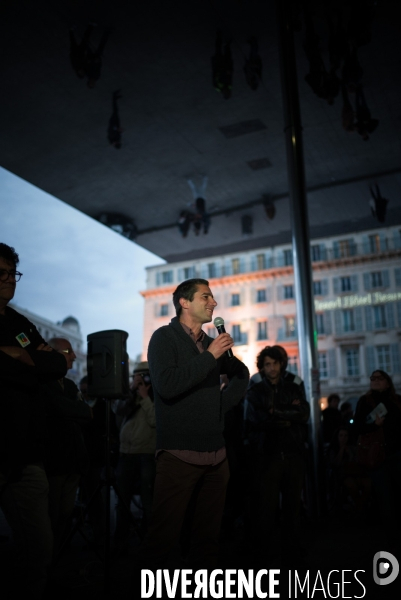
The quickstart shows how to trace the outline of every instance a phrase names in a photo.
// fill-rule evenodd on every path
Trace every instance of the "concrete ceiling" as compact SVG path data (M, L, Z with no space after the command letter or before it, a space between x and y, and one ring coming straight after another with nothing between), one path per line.
M0 165L94 218L102 212L120 213L135 221L138 231L136 242L169 261L265 246L290 240L287 170L283 122L276 19L273 0L148 0L144 3L120 0L56 2L15 0L5 8L2 18L2 73ZM341 95L331 105L316 97L303 79L309 68L302 47L304 32L295 33L311 233L314 237L379 226L370 214L368 184L377 181L389 201L386 224L401 223L401 89L400 68L401 46L399 2L381 1L376 5L372 42L359 49L365 95L373 117L381 121L368 142L355 133L346 133L341 126ZM105 49L101 77L93 90L76 76L69 61L68 27L75 25L77 37L81 36L89 19L99 23L91 38L96 45L106 25L113 28ZM202 173L210 177L205 199L213 221L208 235L181 237L176 224L181 210L190 208L192 197L186 178L200 179ZM214 51L215 33L219 27L232 42L234 73L232 98L225 100L212 88L210 59ZM246 85L242 67L249 48L247 41L250 34L257 36L263 63L263 83L256 92ZM106 141L112 91L121 88L120 117L123 130L121 150L116 150ZM227 138L220 128L260 120L266 128ZM324 58L328 67L326 9L318 8L315 13ZM264 194L275 199L276 217L270 222L262 205ZM245 236L240 228L242 215L253 216L253 233ZM247 163L265 158L266 168L254 170Z

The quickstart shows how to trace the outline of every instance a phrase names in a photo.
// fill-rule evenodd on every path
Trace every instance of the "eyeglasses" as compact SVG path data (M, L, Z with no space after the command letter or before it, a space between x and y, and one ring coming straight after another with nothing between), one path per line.
M8 271L9 270L0 269L0 281L4 282L8 280L10 276L11 277L14 278L17 283L21 278L23 274L19 272L14 270Z
M371 376L370 379L370 381L383 381L385 378L381 376Z
M61 352L65 353L69 355L74 353L75 352L71 349L65 349L61 350Z

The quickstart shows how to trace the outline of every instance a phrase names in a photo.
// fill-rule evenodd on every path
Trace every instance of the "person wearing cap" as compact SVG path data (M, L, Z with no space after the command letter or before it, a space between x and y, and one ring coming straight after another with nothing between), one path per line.
M117 414L123 417L120 429L120 452L116 478L117 488L121 498L116 507L116 526L114 536L114 547L117 552L123 552L128 549L130 525L130 518L123 503L129 507L133 496L137 488L137 482L140 481L140 494L143 510L143 529L149 521L152 504L153 486L155 475L156 426L152 387L150 379L149 368L147 361L142 361L137 364L133 372L133 379L131 387L132 396L128 401L120 400L115 403L114 409Z

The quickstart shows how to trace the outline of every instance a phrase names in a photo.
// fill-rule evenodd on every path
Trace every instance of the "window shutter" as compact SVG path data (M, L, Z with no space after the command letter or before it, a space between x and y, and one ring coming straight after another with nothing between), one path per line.
M373 330L373 322L372 307L368 306L366 306L365 309L365 318L366 330L371 331Z
M358 275L352 275L351 278L351 289L353 292L357 292L358 290Z
M394 313L393 303L387 303L385 306L386 319L387 323L387 329L391 329L395 328L395 324Z
M333 278L333 290L334 294L339 294L340 292L340 280L338 277L334 277L336 278Z
M328 367L328 374L329 378L333 378L336 377L336 373L337 371L336 366L336 362L335 349L330 349L327 351Z
M389 250L388 249L388 241L386 236L384 233L380 233L379 235L380 239L380 250L381 252Z
M328 295L328 279L323 279L321 282L321 287L322 295L324 296Z
M400 361L399 344L391 344L390 347L391 352L392 370L393 373L400 373L401 371Z
M279 300L283 300L284 296L284 286L280 285L278 286L277 287L277 299Z
M272 301L272 289L271 287L267 287L266 290L266 302L268 302L268 303Z
M178 282L182 282L184 279L183 274L183 270L184 269L180 268L178 270Z
M397 302L396 304L397 306L398 324L398 325L401 329L401 302Z
M369 254L371 253L370 246L369 237L367 236L363 236L362 239L363 254Z
M388 270L384 270L382 271L383 285L385 287L389 287L390 285L390 281L389 272Z
M395 276L395 283L397 287L401 286L401 268L397 268L394 270Z
M323 318L324 320L324 331L326 335L331 335L332 331L332 327L331 312L329 311L325 311L324 314Z
M370 273L364 273L363 277L364 281L364 289L366 290L370 290L371 288L371 280Z
M355 327L357 332L363 331L363 325L362 308L357 306L354 310L355 320Z
M257 260L255 255L252 255L251 258L251 271L256 271L257 269Z
M376 367L375 352L375 348L372 346L367 346L366 349L366 358L367 376L371 376L369 375L374 371Z
M334 258L339 258L340 256L340 250L339 243L335 241L333 244L333 252Z
M320 253L321 253L320 257L322 261L325 260L323 261L327 260L327 252L326 248L324 244L321 244L320 247Z
M397 231L394 231L394 248L396 249L400 249L401 247L401 233L399 230L395 230Z
M342 332L342 318L341 311L339 310L335 310L334 313L335 327L335 331L337 335L341 334Z

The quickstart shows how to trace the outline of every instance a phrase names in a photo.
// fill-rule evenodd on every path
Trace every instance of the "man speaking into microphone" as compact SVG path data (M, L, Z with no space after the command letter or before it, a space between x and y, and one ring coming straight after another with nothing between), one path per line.
M229 358L227 352L233 347L233 340L228 333L222 333L213 339L202 330L202 325L211 321L217 304L205 279L190 279L180 284L172 294L176 315L169 324L155 331L149 343L148 358L154 392L157 440L157 462L152 515L148 533L141 551L141 562L157 568L172 565L167 559L178 542L187 507L193 494L194 511L191 521L191 545L188 559L193 568L215 568L218 556L218 540L229 474L223 434L224 414L241 400L246 391L249 378L248 368L235 357ZM228 375L230 385L220 393L220 374Z

